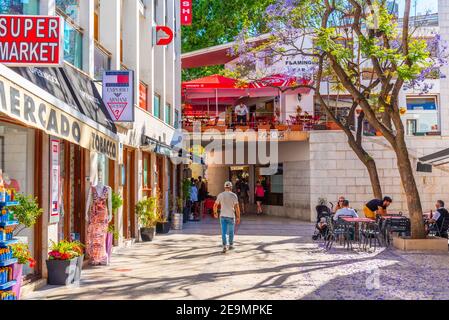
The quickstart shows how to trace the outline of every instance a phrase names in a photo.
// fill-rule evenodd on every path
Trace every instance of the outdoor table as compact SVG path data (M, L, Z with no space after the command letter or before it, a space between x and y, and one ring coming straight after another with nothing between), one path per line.
M358 231L356 233L355 231L354 239L355 241L355 238L356 234L359 242L359 248L361 245L360 246L361 234L361 230L360 226L357 225L362 224L376 223L375 222L375 220L369 218L365 218L357 217L358 218L352 217L342 217L341 219L345 222L346 222L350 224L356 224L358 228L357 227ZM350 230L348 227L347 232L347 237L349 242L351 241L349 231ZM351 244L351 249L352 247L352 242ZM348 248L349 250L349 245Z

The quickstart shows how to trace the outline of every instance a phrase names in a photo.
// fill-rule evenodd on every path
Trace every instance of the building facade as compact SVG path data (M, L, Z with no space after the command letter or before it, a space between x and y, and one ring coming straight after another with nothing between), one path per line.
M66 239L86 240L86 202L89 188L101 181L123 198L123 205L115 212L110 226L118 237L114 241L115 245L122 246L139 240L139 224L135 212L135 204L145 196L161 195L164 212L168 218L174 202L179 195L180 168L170 161L172 139L179 124L181 100L180 49L180 3L176 0L31 0L4 2L0 8L0 14L61 16L64 20L64 66L60 68L40 67L7 67L0 64L0 91L2 106L0 124L1 169L6 183L20 193L36 196L44 212L36 225L23 231L18 237L29 245L37 263L35 268L24 270L29 280L47 277L45 262L51 242ZM102 74L108 70L132 70L134 74L134 122L124 123L114 122L102 101ZM172 28L174 40L167 46L156 46L156 25Z

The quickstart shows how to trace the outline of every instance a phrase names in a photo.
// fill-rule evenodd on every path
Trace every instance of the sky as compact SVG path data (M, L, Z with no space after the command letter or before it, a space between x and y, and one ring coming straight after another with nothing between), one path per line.
M435 13L438 12L438 0L412 0L412 9L411 14L414 15L415 13L415 3L416 5L416 11L417 15L426 13L429 9L431 13ZM405 1L403 0L396 0L399 4L399 11L401 14L404 10L404 5Z

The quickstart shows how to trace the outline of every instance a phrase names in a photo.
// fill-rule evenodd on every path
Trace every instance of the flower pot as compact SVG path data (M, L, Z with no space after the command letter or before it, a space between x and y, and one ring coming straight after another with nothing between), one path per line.
M271 125L269 124L262 124L258 125L258 130L265 130L267 131L271 130Z
M376 136L381 136L384 135L380 132L382 131L376 131Z
M169 233L170 229L170 224L167 220L167 222L158 222L156 226L156 233L161 234L165 234Z
M326 125L329 130L341 130L341 129L338 125L337 123L333 122L327 122Z
M77 258L76 271L75 273L73 282L79 282L81 278L81 273L83 266L84 258L84 254Z
M141 236L143 242L147 242L152 241L154 237L156 232L156 228L154 227L146 228L140 228L140 232Z
M279 131L286 131L288 128L288 126L284 124L277 124L279 125L275 125L275 129Z
M249 126L236 126L235 128L236 130L247 131L249 128Z
M296 125L291 125L290 128L291 131L303 131L303 125L299 124L294 124Z
M48 285L69 285L73 282L75 275L78 261L78 257L68 260L46 260L47 270L48 268Z
M13 266L13 280L14 278L17 282L16 285L13 286L11 290L14 292L18 300L19 298L20 300L20 295L22 283L23 267L23 265L21 264L15 263Z

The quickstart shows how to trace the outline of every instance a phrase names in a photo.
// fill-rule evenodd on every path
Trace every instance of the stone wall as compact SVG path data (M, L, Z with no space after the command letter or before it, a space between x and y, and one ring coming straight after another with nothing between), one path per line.
M362 209L365 202L373 198L372 190L367 170L347 144L347 139L343 132L334 131L322 132L317 131L310 134L310 199L312 211L319 197L323 197L335 204L338 197L342 195L349 199L352 207L358 210ZM405 195L402 187L394 153L382 137L364 137L364 147L376 161L384 195L389 195L394 199L390 209L395 210L407 211ZM434 203L438 198L449 202L449 188L445 187L449 182L449 171L443 168L434 167L432 173L415 173L418 186L424 210L434 209ZM417 158L449 147L449 139L442 137L411 137L408 141L412 165L416 169ZM312 221L316 214L312 213Z

